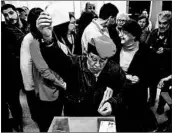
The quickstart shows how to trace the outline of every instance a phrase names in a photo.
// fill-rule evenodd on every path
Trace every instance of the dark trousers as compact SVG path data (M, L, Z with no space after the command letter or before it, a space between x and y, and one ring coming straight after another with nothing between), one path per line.
M37 110L39 109L38 98L36 97L35 90L30 90L32 91L25 91L28 105L30 112L32 120L36 122L37 123L39 111Z
M23 115L22 108L20 102L19 96L21 88L20 87L18 83L16 82L17 83L12 82L12 83L5 84L7 85L5 87L3 83L2 86L2 91L1 95L2 97L2 101L4 101L8 106L11 113L13 120L12 118L13 123L12 121L12 127L17 131L22 131L23 123ZM2 114L2 116L4 115L6 114ZM3 111L2 113L4 113Z
M57 116L61 116L63 107L63 93L62 91L59 95L58 99L54 101L44 101L38 100L37 103L38 104L37 107L37 112L36 112L37 114L36 121L39 127L41 133L42 132L47 132L51 124L54 117Z
M18 61L17 63L13 60L10 58L8 58L8 54L6 58L4 55L2 66L2 73L1 78L2 76L1 83L1 97L2 101L6 103L8 105L8 109L10 110L13 120L12 118L12 128L13 128L17 131L23 131L23 116L22 107L20 101L20 91L23 87L23 83L21 75L20 67L20 63ZM5 116L6 114L3 110L1 116Z
M9 117L9 113L8 106L6 102L2 100L1 103L1 131L4 132L12 132L12 128Z
M121 125L125 128L121 128L121 131L124 132L144 132L154 131L152 130L156 129L157 123L156 119L153 113L150 109L148 105L147 104L147 87L143 87L143 83L142 85L135 86L131 86L125 90L124 97L124 103L126 107L125 111L124 113L124 109L120 112L122 112L123 110L124 114L122 118L124 119L124 125L122 125L122 121L121 120Z

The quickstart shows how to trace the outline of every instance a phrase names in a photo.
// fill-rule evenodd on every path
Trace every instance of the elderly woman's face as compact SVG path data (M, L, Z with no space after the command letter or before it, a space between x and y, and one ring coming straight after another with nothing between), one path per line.
M121 44L124 45L126 45L133 41L134 41L135 37L130 33L126 31L122 30L119 32L119 36L121 40Z
M124 17L121 17L117 18L116 22L118 27L121 28L123 28L121 27L125 24L126 20L126 17L122 16Z
M138 22L139 26L140 24L141 29L144 29L146 26L146 18L145 18L138 20Z
M99 56L92 53L89 53L88 56L87 61L88 65L87 63L88 67L88 68L93 74L97 74L98 73L103 69L107 62L107 59L103 59L99 57Z
M163 19L159 19L158 23L159 25L159 32L163 33L167 31L169 28L169 22L167 20Z

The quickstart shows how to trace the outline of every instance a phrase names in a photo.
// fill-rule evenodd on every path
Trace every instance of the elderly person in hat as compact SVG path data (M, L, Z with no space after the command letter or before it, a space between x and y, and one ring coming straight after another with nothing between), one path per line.
M150 98L149 102L151 106L154 106L157 92L157 85L160 79L161 79L164 77L166 77L171 74L171 53L172 37L171 39L172 33L172 26L171 28L172 20L172 12L170 11L163 11L158 14L158 22L159 24L157 29L153 30L150 34L146 43L150 48L152 52L152 58L154 70L154 75L152 83L150 87Z
M37 21L37 27L42 34L44 39L48 43L49 41L49 47L41 51L43 56L50 68L61 75L64 80L67 84L67 87L65 92L64 107L64 115L69 116L97 116L101 115L106 116L113 115L112 112L117 110L117 105L122 102L122 94L126 81L124 72L120 68L117 64L109 60L108 59L116 53L116 48L112 40L108 40L106 37L94 38L90 39L92 40L88 45L88 54L81 56L70 56L65 54L58 46L61 42L55 36L56 33L52 32L51 28L46 27L51 27L51 18L48 14L44 12L39 17ZM113 94L109 92L110 97L105 99L101 103L103 96L106 89L112 90Z
M121 39L121 43L122 47L115 56L115 60L120 64L120 66L126 74L127 82L126 88L124 92L124 102L127 107L128 116L127 116L125 120L126 122L126 127L122 130L125 131L132 131L130 132L139 131L149 131L154 130L155 126L154 123L156 122L154 117L152 113L148 108L147 105L147 91L149 84L149 79L151 70L149 67L149 48L139 42L142 31L140 27L136 21L134 20L128 20L122 27L122 29L119 35Z

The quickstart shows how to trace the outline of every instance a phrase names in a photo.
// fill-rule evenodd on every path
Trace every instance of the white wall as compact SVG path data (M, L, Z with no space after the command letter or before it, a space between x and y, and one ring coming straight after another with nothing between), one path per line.
M12 4L17 7L26 6L30 9L32 9L34 7L39 7L43 9L48 5L54 5L52 6L62 13L59 14L64 14L62 19L62 15L61 15L60 19L61 19L65 20L69 18L66 14L68 12L75 12L75 17L78 18L79 18L82 12L85 8L85 4L88 2L94 3L96 6L96 13L99 14L99 11L103 4L109 2L117 6L119 10L119 12L126 12L126 6L127 2L125 1L4 1L7 3ZM55 18L59 20L59 15L54 13L56 17ZM58 21L57 23L59 23Z
M162 1L153 1L151 2L150 13L150 19L152 23L152 28L154 28L152 29L157 28L157 23L156 25L157 21L157 17L158 13L162 11Z
M127 13L126 9L127 11L127 1L105 1L105 3L111 3L115 5L116 5L116 6L118 9L120 13Z
M26 6L30 9L32 9L34 7L39 7L43 9L45 9L45 7L53 2L54 1L5 1L5 3L13 4L13 5L17 7Z

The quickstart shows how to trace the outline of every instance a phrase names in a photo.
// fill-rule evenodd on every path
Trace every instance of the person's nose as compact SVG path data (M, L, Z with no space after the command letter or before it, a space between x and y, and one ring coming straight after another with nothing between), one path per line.
M96 67L100 67L100 62L98 60L95 64Z
M8 18L11 19L12 17L12 15L8 15Z
M123 33L122 35L122 32L119 32L119 37L122 37Z
M162 28L163 26L163 24L159 24L159 27Z

